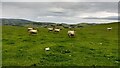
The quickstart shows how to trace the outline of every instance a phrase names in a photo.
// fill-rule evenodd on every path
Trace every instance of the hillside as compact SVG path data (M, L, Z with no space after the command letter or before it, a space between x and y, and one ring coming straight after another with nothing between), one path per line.
M76 32L76 34L75 38L70 38L67 36L67 32L69 29L64 28L64 29L59 32L59 33L50 32L49 33L47 28L39 27L39 31L37 35L29 35L29 33L27 31L27 27L11 26L3 26L3 35L2 42L3 40L2 53L3 54L2 61L3 61L2 64L4 66L116 66L119 64L120 60L119 58L118 60L118 23L112 23L110 24L106 24L91 26L83 28L75 28ZM108 27L112 27L114 28L110 31L107 31L106 28ZM45 51L46 46L50 48L50 51Z
M2 20L2 24L5 25L22 25L30 23L32 23L32 21L31 21L20 19L0 19L1 20Z
M46 25L53 24L55 23L47 22L38 22L32 21L21 19L6 19L2 18L4 19L0 19L1 22L2 20L2 25L8 25L19 26L32 25Z
M45 27L49 27L53 25L56 25L62 27L67 28L71 27L76 28L76 27L81 28L85 26L85 27L88 26L93 26L98 24L96 23L85 23L71 24L59 23L57 23L53 22L55 23L51 22L37 22L23 19L8 19L2 18L4 19L0 19L0 26L2 21L2 25L6 25L19 26L38 26L39 27L40 26ZM114 22L112 23L116 23L118 22ZM105 24L104 22L103 24Z

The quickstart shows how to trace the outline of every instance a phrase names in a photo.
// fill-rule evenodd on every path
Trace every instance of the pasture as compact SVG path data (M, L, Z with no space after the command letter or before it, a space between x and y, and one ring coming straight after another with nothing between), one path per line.
M46 28L40 27L38 28L39 30L37 35L29 35L27 31L27 27L11 26L2 26L2 65L5 66L94 66L116 66L118 65L120 60L118 58L118 23L113 23L109 24L104 24L92 26L88 26L83 28L75 28L76 32L75 38L69 38L67 34L67 31L70 29L63 29L58 33L48 32L48 29ZM106 27L110 27L114 28L110 31L107 31ZM45 51L45 48L48 47L51 49L49 51Z

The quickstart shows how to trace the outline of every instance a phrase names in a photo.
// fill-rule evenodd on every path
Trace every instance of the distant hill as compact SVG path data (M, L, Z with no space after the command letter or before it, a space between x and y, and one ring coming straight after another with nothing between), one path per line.
M71 24L66 24L64 23L58 24L51 22L37 22L28 20L20 19L9 19L4 18L0 19L0 26L2 21L2 25L6 25L19 26L30 26L28 25L36 26L49 27L53 25L61 26L65 28L66 28L73 27L71 28L80 27L78 28L84 27L96 25L99 23L85 23ZM110 22L113 23L118 23L116 22ZM102 24L106 24L108 23L104 23ZM109 22L109 24L110 24L110 23Z
M31 21L22 19L0 19L1 20L2 20L2 24L5 25L23 25L28 24L33 22Z
M0 19L1 22L2 20L2 25L9 25L18 26L22 26L30 24L35 25L45 25L54 24L56 23L46 22L38 22L32 21L21 19L8 19L2 18L4 19Z

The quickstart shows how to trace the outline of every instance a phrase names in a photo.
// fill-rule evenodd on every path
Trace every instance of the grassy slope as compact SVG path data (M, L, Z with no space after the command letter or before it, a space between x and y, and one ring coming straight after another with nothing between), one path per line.
M69 66L89 66L93 65L102 66L110 66L117 65L118 61L116 61L118 57L118 37L117 32L118 24L109 24L105 25L101 25L91 26L83 28L80 28L76 29L76 37L74 38L68 38L67 34L67 30L69 29L63 29L60 33L56 33L48 32L47 28L39 28L39 32L38 35L32 36L28 35L26 27L7 26L3 26L3 58L2 56L3 62L3 66L29 66L33 65L42 66L62 66L60 65ZM113 29L112 31L107 31L106 28L110 26L114 28ZM50 47L51 50L49 51L45 51L44 48L46 47ZM103 44L100 44L101 43Z
M0 67L2 67L2 26L0 24Z

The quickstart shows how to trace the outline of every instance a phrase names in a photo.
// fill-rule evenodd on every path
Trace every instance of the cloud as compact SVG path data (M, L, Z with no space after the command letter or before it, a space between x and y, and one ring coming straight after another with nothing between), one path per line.
M56 8L50 8L49 11L52 12L57 13L61 13L65 11L63 8L58 8L54 7Z
M119 2L119 0L0 0L3 2Z
M94 17L101 18L113 16L118 16L118 13L115 13L103 11L102 12L90 13L84 13L80 15L77 16L82 18L86 17Z
M36 21L44 21L61 22L73 23L80 22L90 22L90 20L85 19L85 20L82 18L87 17L104 17L113 16L117 16L118 12L118 3L116 2L3 2L2 5L2 17L7 18L21 18L28 19ZM94 19L96 20L92 20L92 22L96 22L98 20Z
M0 17L2 17L2 10L0 10ZM0 9L2 9L2 3L0 3Z
M101 19L114 20L118 20L118 16L110 16L108 17L86 17L83 19Z

